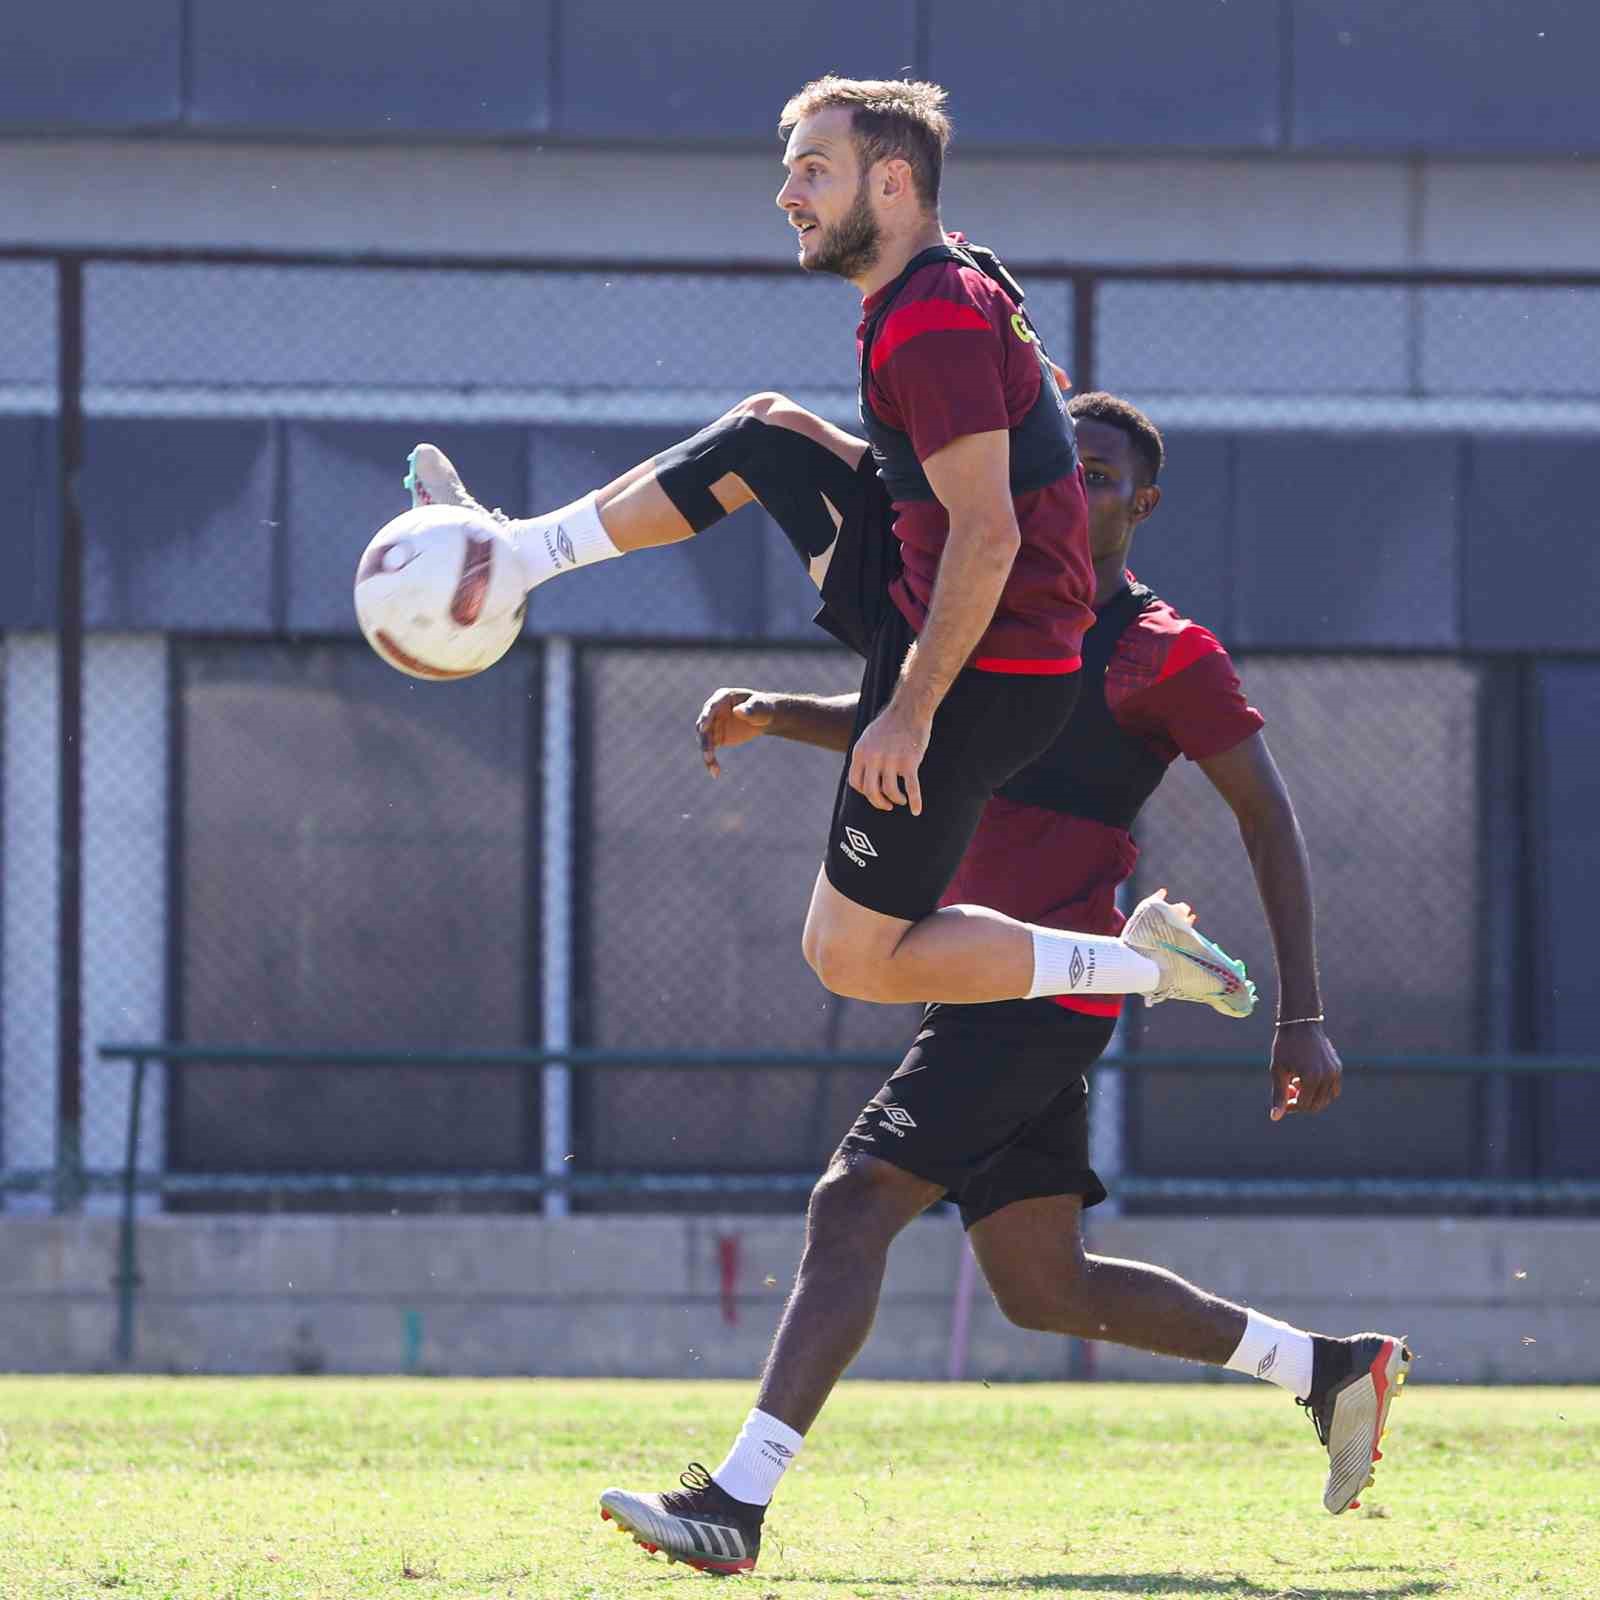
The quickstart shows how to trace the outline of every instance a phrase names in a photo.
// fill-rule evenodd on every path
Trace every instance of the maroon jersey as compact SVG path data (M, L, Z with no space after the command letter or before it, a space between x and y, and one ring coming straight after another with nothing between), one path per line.
M1096 623L1084 640L1084 669L1078 704L1055 745L987 803L977 832L942 902L983 904L1030 923L1088 933L1117 934L1124 920L1116 907L1116 890L1133 872L1139 852L1129 829L1138 811L1178 755L1201 761L1232 749L1263 726L1264 718L1245 698L1234 665L1216 637L1135 583L1098 610ZM1097 1015L1118 1015L1120 996L1057 997L1058 1004Z
M1031 440L1043 418L1033 417L1047 374L1033 332L1006 291L983 272L955 260L932 260L865 301L857 351L872 330L863 365L863 416L906 436L919 464L965 434L1024 429ZM1061 444L1066 471L1037 488L1012 492L1021 544L992 618L970 664L983 670L1037 673L1075 670L1081 637L1092 623L1095 581L1088 543L1086 494L1070 443ZM890 482L903 566L889 593L913 629L921 632L950 525L948 514L937 498L903 498ZM1053 389L1047 397L1052 411L1061 403ZM1071 422L1056 431L1070 441Z

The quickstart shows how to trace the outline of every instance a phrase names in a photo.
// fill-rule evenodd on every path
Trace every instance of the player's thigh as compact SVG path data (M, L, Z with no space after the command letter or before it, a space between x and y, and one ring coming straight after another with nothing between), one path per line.
M916 1036L898 1068L864 1108L840 1148L873 1155L939 1185L958 1198L1028 1130L1061 1092L1061 1071L1040 1027L1042 1002L1022 1002L928 1007Z
M1001 1155L963 1187L957 1198L976 1255L1002 1308L1014 1319L1034 1326L1039 1314L1073 1295L1083 1272L1082 1211L1106 1199L1107 1190L1090 1163L1087 1083L1082 1074L1103 1052L1115 1029L1114 1018L1089 1015L1043 1001L1029 1003L1039 1008L1035 1047L1054 1069L1055 1091Z
M892 602L875 631L863 675L851 741L842 763L824 861L825 883L819 880L807 926L807 956L820 972L817 958L830 944L841 960L893 954L905 927L934 911L971 841L993 789L984 761L975 758L973 744L984 732L973 725L989 711L959 679L937 712L919 771L923 807L915 816L906 804L879 810L849 783L854 746L893 696L905 657L916 636Z

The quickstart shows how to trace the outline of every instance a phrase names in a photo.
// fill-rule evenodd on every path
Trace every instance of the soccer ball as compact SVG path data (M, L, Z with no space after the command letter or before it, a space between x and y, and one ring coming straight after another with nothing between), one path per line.
M361 631L377 654L399 671L425 680L452 680L473 676L499 661L519 636L526 609L525 583L517 553L499 525L487 514L457 507L434 505L415 508L391 520L372 538L357 567L353 600Z

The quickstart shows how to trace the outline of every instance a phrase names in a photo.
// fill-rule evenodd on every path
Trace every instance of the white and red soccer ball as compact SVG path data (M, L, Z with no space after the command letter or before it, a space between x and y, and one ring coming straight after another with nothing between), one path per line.
M388 522L372 539L357 566L354 589L355 610L363 634L377 654L402 673L426 680L445 681L473 676L491 666L507 652L520 634L526 608L525 580L517 552L499 525L487 514L458 507L431 505L412 509Z

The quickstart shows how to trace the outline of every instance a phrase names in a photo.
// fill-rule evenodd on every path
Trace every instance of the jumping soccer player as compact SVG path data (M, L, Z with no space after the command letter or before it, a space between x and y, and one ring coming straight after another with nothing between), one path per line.
M649 1495L607 1489L601 1511L646 1546L710 1571L746 1570L756 1562L765 1508L833 1387L869 1334L891 1240L936 1198L957 1200L976 1256L1002 1309L1015 1324L1226 1367L1282 1386L1307 1409L1330 1459L1323 1504L1334 1514L1353 1507L1372 1473L1388 1409L1411 1356L1399 1338L1371 1333L1342 1339L1309 1333L1206 1293L1159 1267L1086 1254L1080 1213L1107 1195L1089 1163L1085 1069L1109 1043L1120 1001L1065 996L982 1005L930 1005L906 1060L858 1117L811 1196L804 1256L748 1421L717 1471L691 1466L681 1490ZM1181 616L1126 573L1132 534L1157 509L1163 441L1145 414L1109 394L1086 394L1071 402L1086 473L1097 619L1084 640L1083 694L1056 743L990 801L949 893L978 897L1022 919L1116 931L1115 891L1134 869L1133 820L1179 753L1196 760L1235 813L1275 944L1280 1016L1271 1056L1270 1119L1325 1110L1340 1093L1340 1059L1323 1031L1308 861L1292 805L1229 658L1213 634ZM715 777L721 752L764 734L843 750L854 725L854 698L762 693L741 688L714 692L698 719L703 758ZM864 518L888 521L892 509L875 483L863 478Z
M510 527L532 587L578 566L694 536L755 496L786 525L824 594L823 625L867 659L826 852L802 937L806 959L832 992L873 1001L986 1002L1069 993L1194 1000L1234 1016L1248 1015L1255 996L1242 967L1192 929L1193 914L1155 894L1138 906L1120 937L1063 931L968 904L939 906L989 797L1055 739L1077 698L1081 639L1094 617L1085 492L1072 427L1049 362L1007 279L945 238L937 203L949 125L937 85L826 78L807 86L783 109L787 178L776 200L798 233L800 265L848 278L865 296L859 338L861 416L872 448L772 394L752 397L713 425L569 507ZM413 503L472 503L447 457L426 444L412 452ZM893 531L851 523L845 508L863 502L858 480L875 470L895 504Z

